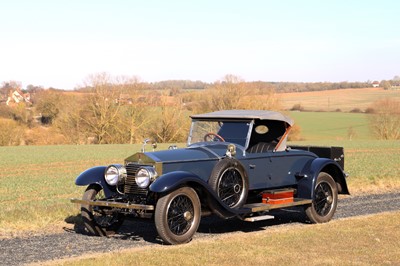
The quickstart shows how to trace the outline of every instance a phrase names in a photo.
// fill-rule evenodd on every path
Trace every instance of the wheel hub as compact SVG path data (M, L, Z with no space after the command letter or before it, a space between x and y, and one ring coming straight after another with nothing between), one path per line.
M326 199L326 200L328 204L332 204L333 200L333 197L332 196L328 196Z
M241 190L241 186L238 184L237 183L234 187L234 193L238 194Z
M192 213L188 211L186 211L183 215L183 216L186 221L190 221L193 217Z

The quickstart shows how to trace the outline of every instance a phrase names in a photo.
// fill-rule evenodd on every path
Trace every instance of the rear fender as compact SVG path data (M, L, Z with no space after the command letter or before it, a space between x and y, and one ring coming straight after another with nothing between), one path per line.
M112 187L108 185L104 179L104 174L107 167L105 166L97 166L88 169L83 172L76 178L75 183L76 185L81 186L87 186L91 184L99 184L103 189L106 197L110 197L116 193L116 191L115 187Z
M317 179L320 172L325 172L332 176L338 185L338 190L339 194L350 194L348 188L346 181L346 176L343 171L339 164L332 160L327 158L317 158L310 162L312 163L307 164L301 173L297 175L301 178L298 182L298 193L297 197L301 198L310 199L314 198L314 190Z

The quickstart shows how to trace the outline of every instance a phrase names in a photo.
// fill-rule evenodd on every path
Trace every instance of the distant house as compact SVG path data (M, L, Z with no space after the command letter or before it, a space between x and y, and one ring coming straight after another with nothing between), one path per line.
M10 105L10 103L15 103L17 104L21 102L31 103L30 100L30 94L28 93L24 93L18 88L14 89L16 90L10 90L8 98L6 102L7 105Z
M380 86L380 82L378 81L373 81L372 83L372 87L376 88Z

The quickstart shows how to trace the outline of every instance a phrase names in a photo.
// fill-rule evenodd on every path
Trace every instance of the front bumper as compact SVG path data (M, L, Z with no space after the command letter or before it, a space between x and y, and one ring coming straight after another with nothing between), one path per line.
M71 199L71 202L74 203L85 205L98 206L116 208L124 209L128 209L143 210L150 211L154 210L154 205L134 204L117 202L103 201L95 201L87 200L75 199Z

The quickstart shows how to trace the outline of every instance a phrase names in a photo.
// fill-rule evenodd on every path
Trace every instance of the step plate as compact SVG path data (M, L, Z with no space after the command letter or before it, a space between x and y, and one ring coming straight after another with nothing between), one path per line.
M265 220L274 219L274 216L270 215L264 215L262 216L248 217L244 219L244 221L249 222L255 222Z
M310 199L304 199L296 198L292 201L294 202L279 204L258 203L248 204L244 205L243 208L247 208L251 210L251 212L257 212L270 210L274 209L278 209L290 207L295 206L310 204L312 203L312 200Z

